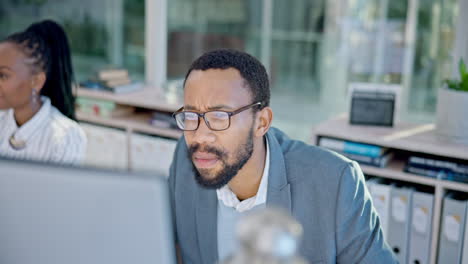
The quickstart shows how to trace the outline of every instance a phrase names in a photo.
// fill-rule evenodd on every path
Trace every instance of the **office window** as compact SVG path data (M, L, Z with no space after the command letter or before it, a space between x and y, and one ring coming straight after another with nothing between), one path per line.
M191 62L206 51L218 48L233 48L245 51L255 56L262 61L269 70L271 79L272 97L272 106L275 111L274 125L292 133L293 137L306 139L310 126L317 115L310 115L313 102L317 102L320 85L318 74L320 51L320 42L323 31L324 11L324 1L306 0L288 2L282 1L272 1L270 6L265 5L266 1L252 0L201 0L197 1L183 0L168 1L167 80L171 80L183 78ZM269 24L265 24L264 15L272 16ZM272 34L265 36L265 30L269 30ZM296 129L298 125L303 129Z
M321 111L321 102L320 94L324 88L321 82L320 70L321 64L321 52L324 30L325 0L307 0L289 1L275 0L272 7L271 44L270 65L272 97L272 107L275 113L275 119L273 125L280 127L293 137L308 141L311 131L311 126L323 120L323 115Z
M254 0L200 0L196 1L188 0L172 0L167 2L168 7L167 52L167 79L170 80L183 78L192 61L207 51L219 48L232 48L246 51L258 57L260 50L260 41L259 34L261 25L262 5L262 1Z
M269 70L272 90L271 105L275 113L274 125L284 130L294 138L309 140L311 126L339 113L348 111L347 90L350 83L359 82L400 84L403 89L402 119L406 121L417 121L430 122L434 120L437 90L442 84L442 80L452 74L452 54L455 37L455 26L458 15L458 0L394 0L337 0L299 0L295 1L267 0L159 0L148 2L141 0L108 0L100 1L82 0L78 2L71 0L3 0L0 4L0 38L22 29L34 21L46 18L54 18L63 25L71 41L75 69L79 81L88 78L94 70L111 64L128 68L133 78L142 80L160 73L162 78L156 78L158 82L181 80L192 61L206 51L218 48L233 48L243 50L259 58ZM148 14L154 14L160 6L167 6L167 25L165 18L149 26L145 24L145 5L152 4ZM151 45L145 48L145 39L150 40L164 35L163 42L168 46ZM147 69L151 76L144 76L147 62L155 62ZM157 28L158 35L144 30ZM144 56L149 50L152 57ZM163 53L162 59L154 58Z
M32 23L44 19L54 19L64 27L70 41L75 72L78 81L83 81L90 77L94 71L100 68L110 66L124 67L128 69L133 79L144 80L145 50L144 42L145 36L144 0L108 0L102 1L82 0L78 1L70 0L23 0L19 1L3 0L0 3L0 38L4 38L11 33L22 30Z
M453 53L455 41L455 33L456 23L458 16L458 1L454 0L442 1L433 0L435 1L420 1L418 13L417 36L415 42L415 57L413 65L408 107L408 112L416 114L429 115L433 118L425 118L431 121L435 121L435 113L437 98L437 90L442 87L443 80L452 76L453 72Z
M345 80L342 84L344 91L350 82L361 82L395 84L401 85L403 90L402 111L401 119L405 121L426 122L434 121L437 91L442 85L443 79L451 75L452 59L451 54L455 38L455 23L457 16L457 0L444 1L434 0L429 1L411 0L400 0L396 1L382 0L373 0L369 1L348 1L348 6L342 8L345 15L341 17L341 40L345 45L342 60L346 68Z

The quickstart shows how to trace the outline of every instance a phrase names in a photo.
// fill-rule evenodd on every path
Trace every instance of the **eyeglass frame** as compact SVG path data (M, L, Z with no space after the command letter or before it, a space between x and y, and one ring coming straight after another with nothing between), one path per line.
M229 128L231 124L231 117L244 111L256 106L260 106L260 107L264 106L262 102L257 102L237 109L233 111L213 110L202 113L200 113L193 111L182 111L184 107L182 107L172 114L173 117L176 121L178 124L176 116L177 115L181 113L188 112L196 114L198 117L198 121L197 125L195 129L185 130L187 129L181 129L178 125L178 128L184 131L196 131L199 127L201 118L202 118L209 129L213 131L223 131L229 129ZM205 115L210 112L224 112L228 114L228 124L226 128L224 129L214 129L210 126L208 121L205 119Z

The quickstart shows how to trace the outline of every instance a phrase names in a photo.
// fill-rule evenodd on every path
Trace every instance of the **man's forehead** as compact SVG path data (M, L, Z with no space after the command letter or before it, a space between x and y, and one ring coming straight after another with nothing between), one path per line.
M206 111L211 110L232 110L244 105L249 104L251 100L251 98L247 90L243 88L238 89L226 87L225 88L219 87L212 87L212 89L204 87L199 89L190 88L185 91L184 98L184 108L187 110Z
M188 76L185 85L189 84L201 82L232 83L237 83L241 85L244 85L244 80L240 73L237 69L231 67L226 69L216 69L196 70L192 70Z
M231 68L226 69L222 69L196 70L191 72L186 82L184 92L184 104L186 108L197 108L191 110L201 110L197 109L202 107L205 109L209 108L216 109L220 108L220 106L224 106L224 109L232 109L239 105L250 103L250 92L246 86L244 81L237 69Z
M237 108L239 108L228 104L215 104L217 103L209 105L203 107L206 111L221 110L233 110ZM189 111L200 111L200 107L198 106L193 105L189 104L185 104L184 106L184 110Z

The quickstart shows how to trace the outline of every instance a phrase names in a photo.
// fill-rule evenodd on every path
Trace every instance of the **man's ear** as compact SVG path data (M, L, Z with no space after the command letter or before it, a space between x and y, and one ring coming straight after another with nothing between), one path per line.
M40 92L44 86L44 85L46 81L46 74L42 71L38 73L34 75L33 74L32 81L32 89L36 90L39 95L40 93Z
M256 116L257 120L255 129L254 133L256 137L263 137L268 131L271 125L273 118L273 112L271 108L267 106L262 109L256 113Z

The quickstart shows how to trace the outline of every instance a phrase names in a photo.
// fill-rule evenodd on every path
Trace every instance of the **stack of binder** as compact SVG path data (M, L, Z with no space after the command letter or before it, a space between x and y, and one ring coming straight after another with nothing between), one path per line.
M388 162L393 158L394 152L386 148L382 147L373 145L354 142L333 138L326 137L320 137L318 142L318 146L326 148L332 150L341 154L364 165L368 165L382 168L387 166Z
M83 88L108 91L118 94L122 93L126 93L138 91L144 88L144 84L141 82L132 81L129 75L128 70L124 69L102 69L98 71L97 70L96 74L86 81L79 84L83 87Z
M468 206L467 206L465 218L465 232L463 241L462 260L462 264L468 264Z
M430 263L431 242L432 236L432 222L434 195L429 193L419 192L414 192L412 202L413 202L412 209L412 215L409 248L407 263L413 263L426 264Z
M409 188L401 188L393 187L390 196L390 213L388 226L387 241L394 252L400 264L407 263L411 225L411 210L413 194L413 189Z
M441 230L439 240L438 263L450 264L452 263L457 264L462 263L462 257L465 264L468 261L467 251L463 251L463 243L466 223L467 205L466 197L459 196L454 193L449 193L444 199L443 208Z
M411 156L406 164L405 171L416 174L424 176L443 179L468 183L468 165L453 161L429 157L419 156Z
M373 203L374 207L379 215L381 225L384 236L386 238L388 233L390 206L390 199L392 188L390 185L384 184L382 180L377 178L372 178L374 179L369 180L368 184L372 198Z
M433 205L434 195L430 193L424 193L408 187L399 187L394 184L389 184L378 178L373 178L367 181L367 184L373 200L373 204L379 216L383 233L385 238L398 260L400 264L411 263L421 263L419 264L429 263L432 232Z

